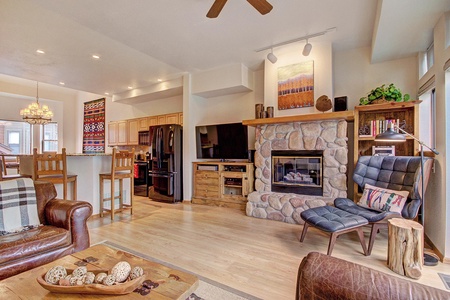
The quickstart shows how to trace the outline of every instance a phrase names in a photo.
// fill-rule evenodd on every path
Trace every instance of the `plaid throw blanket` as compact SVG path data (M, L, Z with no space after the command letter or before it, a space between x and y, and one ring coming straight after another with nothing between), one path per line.
M0 235L18 232L36 227L40 225L37 209L37 203L34 185L32 179L28 178L21 178L21 179L2 181L0 183Z

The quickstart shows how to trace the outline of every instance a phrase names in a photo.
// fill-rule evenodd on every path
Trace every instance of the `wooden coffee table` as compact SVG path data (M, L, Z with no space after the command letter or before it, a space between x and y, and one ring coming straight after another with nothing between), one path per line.
M37 282L36 278L47 272L52 267L56 265L61 265L68 269L73 269L77 267L76 263L91 260L85 258L94 258L98 260L86 264L88 271L99 270L110 270L118 261L127 261L133 266L141 266L146 274L146 280L150 280L154 282L158 282L159 286L151 290L149 294L144 296L136 292L119 296L114 296L114 299L186 299L198 286L198 278L191 274L174 269L165 266L136 256L126 252L103 245L96 245L82 251L64 257L53 262L33 269L0 281L0 292L1 298L8 299L45 299L49 298L56 299L78 299L83 296L79 294L72 294L52 293L44 288ZM85 298L94 299L100 298L109 299L112 295L83 295Z

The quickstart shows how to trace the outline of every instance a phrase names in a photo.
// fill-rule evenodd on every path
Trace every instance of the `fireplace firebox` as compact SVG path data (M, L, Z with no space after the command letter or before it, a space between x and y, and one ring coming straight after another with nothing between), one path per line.
M272 181L271 186L272 192L293 193L308 195L323 196L323 150L299 150L295 151L291 150L279 151L272 151Z

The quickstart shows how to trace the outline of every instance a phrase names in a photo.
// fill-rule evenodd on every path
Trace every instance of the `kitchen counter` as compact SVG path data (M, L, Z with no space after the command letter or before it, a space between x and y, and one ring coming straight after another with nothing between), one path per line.
M75 154L67 154L67 162L68 174L74 174L78 175L77 180L77 196L78 200L83 200L89 202L93 207L93 214L99 214L99 173L109 173L111 170L111 154ZM33 175L33 155L20 155L20 174ZM128 189L131 189L130 180L124 180L124 187L125 203L129 204L130 202ZM109 181L105 181L104 188L105 196L109 198L110 183ZM57 192L57 197L62 199L62 185L60 184L55 185ZM68 199L71 199L71 188L69 187ZM118 181L116 181L116 191L118 191ZM105 207L109 207L109 202L105 202ZM116 207L118 204L118 200L116 200Z

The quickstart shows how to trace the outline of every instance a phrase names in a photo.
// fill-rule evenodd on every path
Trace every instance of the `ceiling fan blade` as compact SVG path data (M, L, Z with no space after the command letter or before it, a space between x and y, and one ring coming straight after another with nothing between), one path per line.
M212 6L208 12L206 16L209 18L217 18L220 13L227 1L228 0L215 0L215 1Z
M272 10L273 7L272 4L271 4L265 0L247 0L247 2L251 4L260 14L264 15L268 13Z
M263 15L267 14L268 13L272 10L273 6L268 2L265 0L247 0L251 5Z

